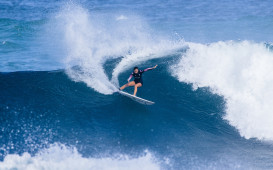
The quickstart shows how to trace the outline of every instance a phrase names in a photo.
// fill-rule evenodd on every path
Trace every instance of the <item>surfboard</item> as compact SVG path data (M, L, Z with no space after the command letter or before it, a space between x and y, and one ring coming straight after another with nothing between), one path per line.
M128 97L133 100L139 103L146 105L151 105L156 104L154 102L141 98L125 92L123 91L117 91L122 95Z

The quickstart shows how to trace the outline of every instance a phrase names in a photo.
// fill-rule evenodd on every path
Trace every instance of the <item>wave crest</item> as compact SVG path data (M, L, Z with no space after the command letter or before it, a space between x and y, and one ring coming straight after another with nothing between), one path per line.
M226 42L219 42L206 45L193 43L189 43L189 50L182 57L179 63L173 67L172 72L175 77L182 82L192 83L194 88L203 87L210 87L212 92L222 95L226 100L226 112L225 119L239 130L240 134L246 138L255 138L269 140L273 140L272 126L273 118L272 110L273 102L272 98L273 94L273 53L262 43L255 43L247 41L237 42L230 41Z

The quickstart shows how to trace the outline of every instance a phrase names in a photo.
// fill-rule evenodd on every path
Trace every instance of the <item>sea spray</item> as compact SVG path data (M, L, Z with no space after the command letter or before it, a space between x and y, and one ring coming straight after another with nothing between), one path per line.
M95 12L90 12L82 7L71 3L69 3L59 11L51 22L56 27L56 31L61 35L62 45L66 50L66 54L63 60L66 70L66 72L72 80L85 82L90 87L102 94L111 94L117 90L118 82L118 75L122 72L139 63L151 59L165 56L176 50L184 47L184 40L175 41L157 34L149 26L144 19L139 16L127 14L122 14L116 13L112 14L103 14ZM112 80L109 79L104 70L103 65L108 59L122 58L121 61L113 71L112 76Z

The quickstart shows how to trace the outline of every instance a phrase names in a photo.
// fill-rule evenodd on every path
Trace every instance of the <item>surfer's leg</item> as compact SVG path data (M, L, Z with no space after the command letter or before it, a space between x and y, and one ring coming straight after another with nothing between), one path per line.
M142 86L142 84L141 83L137 83L135 86L134 91L134 96L135 96L137 92L137 88Z
M130 82L124 85L119 89L122 90L129 86L134 86L135 84L135 82L133 81Z

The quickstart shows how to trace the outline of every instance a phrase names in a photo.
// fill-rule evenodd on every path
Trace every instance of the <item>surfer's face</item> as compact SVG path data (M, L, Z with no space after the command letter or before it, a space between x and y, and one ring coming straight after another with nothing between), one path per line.
M138 73L138 69L134 69L134 73Z

